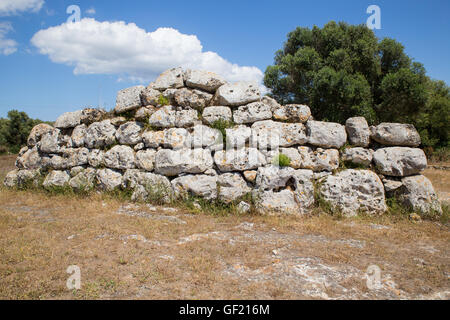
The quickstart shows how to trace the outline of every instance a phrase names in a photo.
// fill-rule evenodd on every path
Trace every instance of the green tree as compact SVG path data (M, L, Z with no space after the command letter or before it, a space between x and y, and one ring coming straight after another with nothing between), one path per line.
M372 125L383 121L396 122L412 122L420 131L424 142L434 146L447 144L448 132L447 118L437 116L448 114L449 95L445 83L434 82L429 79L422 64L415 62L405 54L403 45L393 39L385 38L380 41L373 32L364 25L350 25L343 22L338 23L331 21L322 28L315 26L311 29L299 27L288 34L287 39L282 49L277 51L275 55L274 64L266 69L264 83L271 91L270 95L283 104L290 103L308 104L311 108L313 115L316 119L344 123L347 118L354 116L364 116Z

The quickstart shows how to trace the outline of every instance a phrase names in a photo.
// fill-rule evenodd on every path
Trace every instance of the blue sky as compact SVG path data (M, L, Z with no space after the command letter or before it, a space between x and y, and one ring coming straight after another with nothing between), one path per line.
M185 65L192 67L206 66L213 71L222 72L229 80L244 79L260 79L267 66L272 64L275 51L281 48L287 34L298 26L322 26L330 20L343 21L353 24L365 23L370 14L365 13L368 6L374 4L381 8L382 30L375 30L378 37L392 37L405 45L407 54L425 65L429 76L450 82L450 21L450 0L408 1L399 0L393 1L327 1L323 0L307 1L230 0L226 1L124 1L102 0L93 1L11 0L0 0L0 117L5 117L9 110L14 109L27 112L31 117L46 120L54 120L59 114L89 106L102 106L108 109L113 108L117 91L140 82L147 83L160 72L172 66ZM69 16L65 11L69 5L78 5L81 10L82 25L75 32L63 26ZM132 45L134 40L139 45Z

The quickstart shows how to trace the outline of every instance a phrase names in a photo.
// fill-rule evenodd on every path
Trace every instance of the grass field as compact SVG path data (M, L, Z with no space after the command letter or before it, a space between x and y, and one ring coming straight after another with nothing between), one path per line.
M361 217L342 219L317 212L313 215L298 218L245 215L213 215L207 212L192 213L183 209L130 204L106 195L95 194L87 197L48 194L43 192L6 190L3 186L0 190L0 299L414 299L450 299L450 278L449 225L438 221L411 222L406 216L394 213L378 217ZM440 195L449 191L449 171L429 169L425 173L433 182ZM70 275L66 271L73 264L81 269L81 289L68 289L65 284ZM377 288L368 289L366 270L371 264L380 267L381 275ZM0 179L14 166L14 156L0 157Z

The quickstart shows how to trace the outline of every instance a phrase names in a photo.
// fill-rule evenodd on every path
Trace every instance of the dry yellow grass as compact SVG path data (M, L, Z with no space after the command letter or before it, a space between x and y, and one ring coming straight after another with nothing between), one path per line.
M401 216L361 217L349 219L338 219L322 214L304 217L214 216L204 213L194 215L181 209L151 208L144 205L131 205L105 195L77 196L49 195L43 192L17 191L0 188L0 299L288 299L337 298L344 299L449 298L450 284L449 227L440 223L428 221L414 223ZM375 291L367 288L364 276L369 264L381 267L383 288ZM67 269L70 265L80 266L82 286L80 290L66 289Z

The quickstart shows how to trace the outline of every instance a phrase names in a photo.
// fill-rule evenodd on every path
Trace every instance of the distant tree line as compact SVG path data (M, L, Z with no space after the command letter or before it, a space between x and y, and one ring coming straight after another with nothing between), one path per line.
M289 33L282 49L276 52L274 64L265 70L264 85L272 90L270 95L281 103L296 103L309 105L316 119L344 123L348 117L364 116L371 125L383 122L401 122L414 124L421 135L423 147L430 153L437 149L444 149L448 153L448 143L450 124L450 91L445 82L429 79L423 65L412 60L405 52L402 44L393 39L386 38L379 40L372 31L364 25L350 25L343 22L338 23L331 21L322 28L314 26L312 29L300 27Z
M0 154L12 153L14 154L18 153L21 148L26 145L29 134L32 128L36 125L44 121L37 119L32 119L24 112L20 112L16 110L12 110L7 113L7 118L0 118Z

